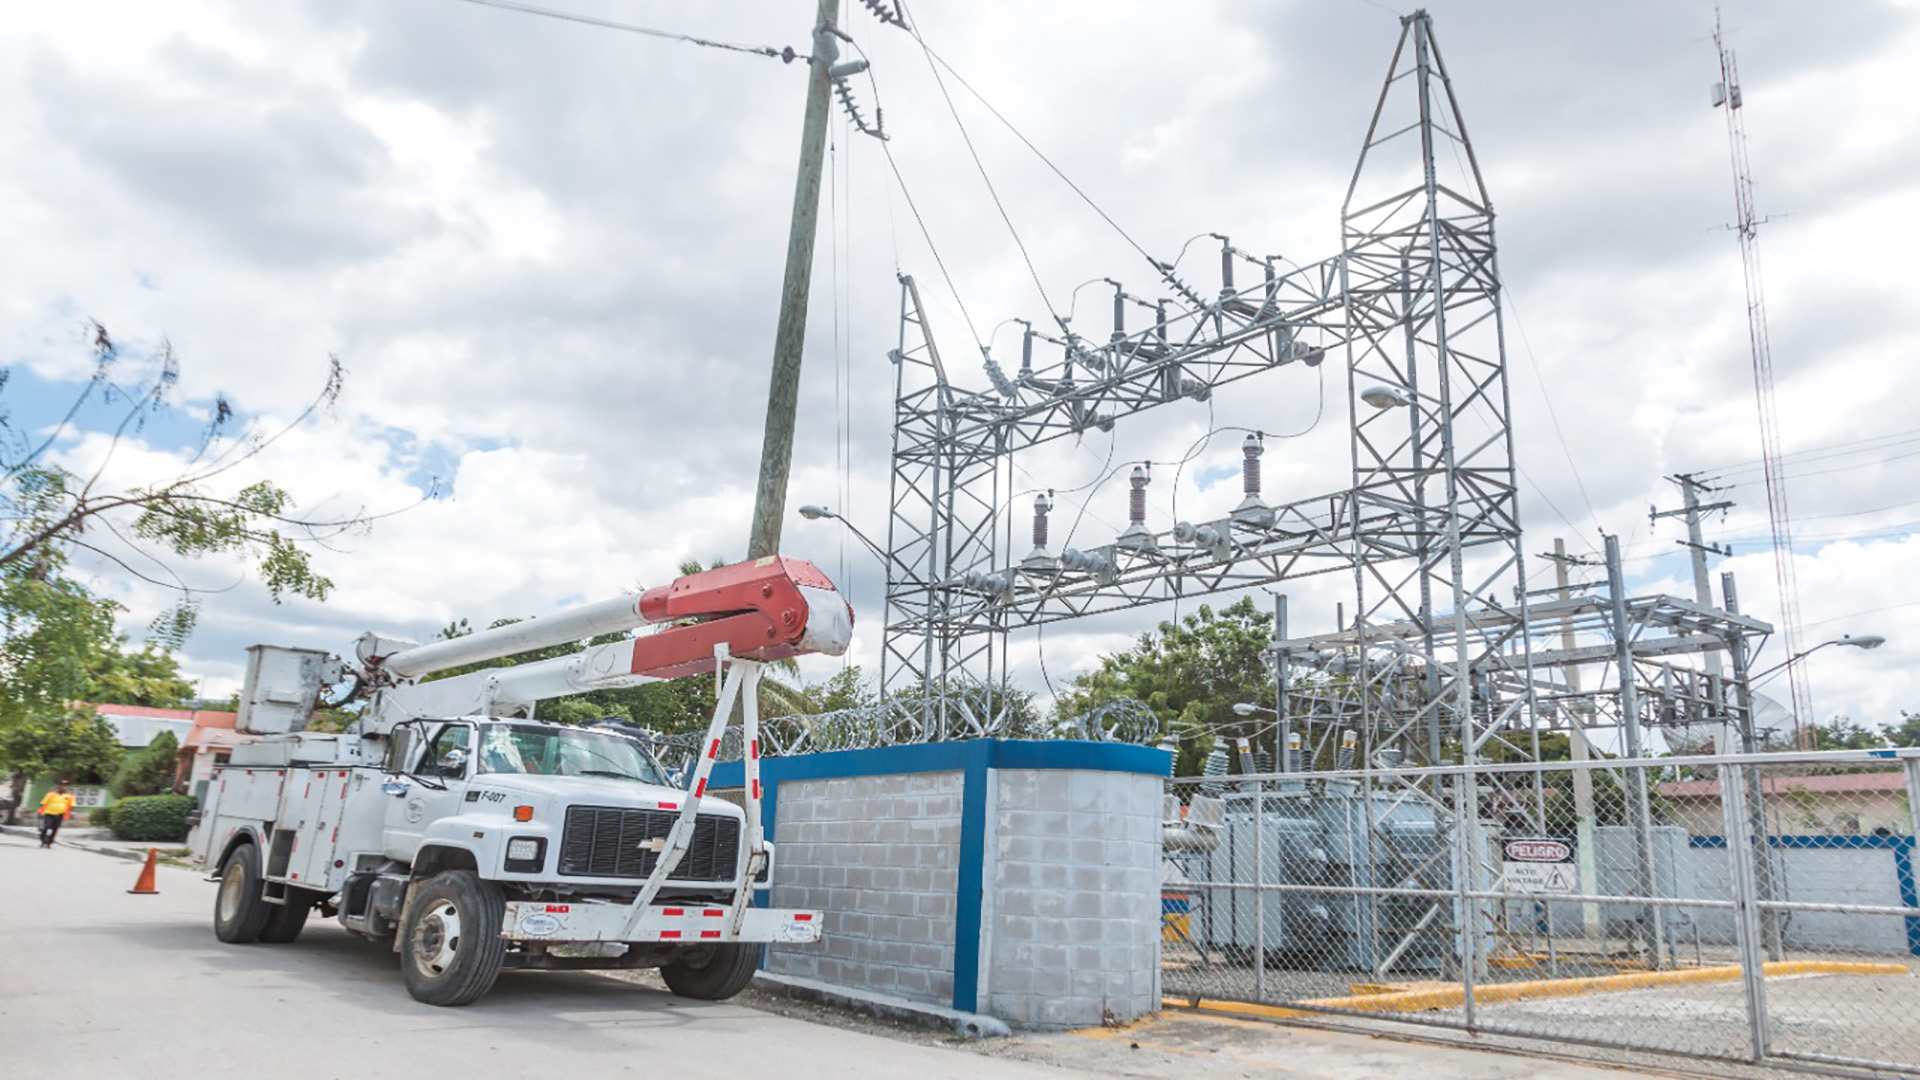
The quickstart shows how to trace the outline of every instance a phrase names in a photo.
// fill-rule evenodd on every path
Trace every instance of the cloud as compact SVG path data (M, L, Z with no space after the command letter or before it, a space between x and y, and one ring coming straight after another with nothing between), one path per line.
M225 392L252 414L291 415L338 355L350 372L338 414L276 447L261 469L310 505L402 506L438 471L452 492L318 557L340 586L329 604L272 606L254 585L210 595L189 665L218 683L253 639L341 647L363 629L424 635L454 617L489 621L662 579L681 558L741 555L750 510L793 186L803 67L449 2L260 5L198 0L157 12L132 3L34 9L0 33L0 150L19 166L0 179L0 225L14 241L0 268L0 354L52 381L84 374L73 327L96 316L128 340L171 339L183 358L183 401ZM928 58L908 35L849 17L873 70L904 192L877 144L834 120L789 503L827 502L885 542L900 270L915 274L956 385L984 388L978 345L1012 366L1015 316L1105 334L1110 276L1144 293L1155 277L1133 244L1169 260L1195 235L1218 229L1244 249L1309 261L1337 253L1340 203L1400 25L1377 6L1075 3L919 12L931 44L1126 231L1112 229L950 76L944 86L1022 242L1017 248L962 142ZM1671 523L1647 524L1647 504L1672 505L1668 472L1725 470L1738 506L1709 536L1764 536L1765 500L1741 465L1759 456L1722 114L1710 108L1712 7L1642 1L1593 15L1527 3L1435 3L1437 33L1497 211L1515 432L1530 553L1562 534L1584 551L1602 527L1623 535L1637 589L1685 580ZM1725 10L1743 74L1763 233L1781 427L1790 450L1911 427L1913 334L1899 290L1916 188L1903 87L1917 19L1897 5L1856 5L1810 18L1791 4L1744 2ZM1092 546L1122 526L1129 463L1156 461L1150 520L1216 516L1237 500L1238 430L1268 431L1268 497L1301 498L1347 486L1346 387L1335 364L1247 381L1233 391L1022 456L999 498L1022 535L1034 490L1056 489L1055 536ZM1889 541L1808 548L1800 580L1810 622L1903 600L1916 549ZM1810 536L1901 522L1901 511L1828 518L1901 502L1917 461L1859 455L1792 488ZM754 44L805 45L805 13L764 3L702 8L580 0L576 10ZM1044 689L1172 614L1171 606L1016 637L1016 677ZM859 660L878 660L880 568L836 523L790 520L786 549L829 565L860 604ZM1813 657L1851 680L1818 700L1879 720L1913 688L1867 664L1900 654ZM1352 584L1327 576L1288 584L1299 634L1331 628ZM1751 610L1766 610L1771 566L1747 544L1733 561ZM1188 246L1179 273L1214 289L1216 241ZM130 588L131 623L165 598ZM164 473L166 446L130 458Z

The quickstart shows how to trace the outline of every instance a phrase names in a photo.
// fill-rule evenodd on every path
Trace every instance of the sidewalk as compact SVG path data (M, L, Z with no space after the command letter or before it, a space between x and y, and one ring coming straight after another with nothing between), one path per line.
M75 826L70 824L62 827L56 840L56 845L135 860L144 860L149 848L157 848L163 856L170 850L178 851L187 848L185 843L132 841L116 839L110 830L88 826ZM18 825L0 825L0 834L38 840L38 826Z

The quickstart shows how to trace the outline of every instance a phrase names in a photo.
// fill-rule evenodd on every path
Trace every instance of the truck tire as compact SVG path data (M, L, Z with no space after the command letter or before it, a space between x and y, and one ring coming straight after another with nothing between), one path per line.
M252 943L259 938L272 911L262 897L263 881L257 845L245 842L230 854L223 868L216 896L215 933L220 941L231 944Z
M317 899L308 889L289 888L283 904L269 906L269 913L257 940L264 943L279 944L292 942L299 936Z
M695 999L716 1001L729 999L745 989L758 969L761 947L760 943L727 943L691 948L688 959L661 966L661 975L668 988L677 995Z
M505 941L500 934L505 915L505 899L497 884L481 880L473 870L448 870L434 876L419 888L401 930L402 967L407 990L417 1001L438 1006L466 1005L483 996L493 986L504 961Z

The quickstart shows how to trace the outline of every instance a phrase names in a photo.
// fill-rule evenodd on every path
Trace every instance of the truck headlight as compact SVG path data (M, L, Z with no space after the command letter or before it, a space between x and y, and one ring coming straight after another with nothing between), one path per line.
M505 868L508 872L527 873L536 873L543 869L545 840L537 837L509 838L505 848Z

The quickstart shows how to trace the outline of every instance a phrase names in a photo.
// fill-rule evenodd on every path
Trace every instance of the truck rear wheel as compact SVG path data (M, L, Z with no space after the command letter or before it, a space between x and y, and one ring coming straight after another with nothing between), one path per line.
M502 967L506 947L500 931L505 917L503 894L497 884L483 881L471 870L448 870L434 876L421 886L401 931L404 980L411 996L424 1003L443 1006L465 1005L480 998L492 987Z
M292 942L299 936L317 899L311 891L298 888L289 888L283 903L279 905L268 905L269 913L257 940L266 943L279 944Z
M251 943L259 938L272 912L271 907L262 899L263 881L257 846L251 843L245 843L236 848L229 856L223 868L217 893L214 923L216 935L222 942L233 944Z
M660 974L670 990L680 996L704 1000L727 1000L745 989L758 969L761 945L757 943L728 943L689 948L689 958L662 966Z

